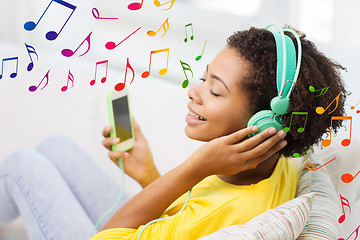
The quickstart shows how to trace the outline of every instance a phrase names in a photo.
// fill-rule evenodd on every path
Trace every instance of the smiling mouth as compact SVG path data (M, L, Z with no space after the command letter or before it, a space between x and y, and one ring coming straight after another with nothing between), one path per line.
M191 118L196 119L196 120L207 121L207 119L194 113L189 110L189 114Z

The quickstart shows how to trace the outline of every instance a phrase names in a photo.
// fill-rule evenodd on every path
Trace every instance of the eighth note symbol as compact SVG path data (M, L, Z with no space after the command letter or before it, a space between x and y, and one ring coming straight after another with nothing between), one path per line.
M289 127L286 127L282 130L285 132L289 132L289 130L290 130L293 118L293 115L305 115L304 127L303 125L303 127L299 127L297 130L298 133L300 133L304 132L306 125L308 114L308 112L292 112L291 118L290 121Z
M360 102L360 100L355 106L351 106L351 110L355 109ZM360 113L360 110L357 110L356 113Z
M322 107L317 107L315 111L316 111L316 113L321 115L322 114L331 106L334 101L336 101L336 105L333 111L329 112L328 114L332 113L333 112L337 109L340 95L341 95L341 91L337 96L325 109Z
M345 214L344 205L349 207L349 213L351 213L351 209L349 201L345 197L341 196L341 193L340 195L341 201L343 212L344 214L339 217L338 221L339 223L343 223L345 219Z
M81 43L76 49L77 50L74 51L70 49L64 49L61 51L62 55L66 57L70 57L74 55L75 52L77 52L77 51L84 42L86 41L88 45L87 49L84 53L79 56L80 57L86 54L90 49L91 44L90 43L90 37L92 33L91 31L90 33Z
M191 26L191 30L192 34L190 37L190 40L193 40L194 38L193 28L192 23L185 25L185 36L186 36L184 40L184 42L187 42L188 37L187 36L187 30L186 32L187 28L187 27Z

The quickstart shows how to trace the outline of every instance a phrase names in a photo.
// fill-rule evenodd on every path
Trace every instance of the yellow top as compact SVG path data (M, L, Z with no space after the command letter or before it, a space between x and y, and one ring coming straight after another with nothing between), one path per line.
M227 183L223 181L215 175L207 177L196 185L193 189L188 203L184 210L179 214L173 217L149 225L143 232L140 239L152 239L156 240L167 239L184 239L188 240L200 238L227 226L238 224L243 224L269 209L274 208L283 203L295 197L296 190L298 182L298 170L292 160L281 156L271 176L255 184L240 186ZM107 229L96 234L91 240L113 240L117 239L128 240L136 240L142 226L137 229L119 228ZM188 192L171 204L161 217L171 216L177 213L181 208L186 199Z

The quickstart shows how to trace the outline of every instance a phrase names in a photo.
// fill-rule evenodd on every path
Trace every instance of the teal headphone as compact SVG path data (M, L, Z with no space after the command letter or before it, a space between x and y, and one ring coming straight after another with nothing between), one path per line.
M275 39L277 52L277 87L278 95L271 100L270 104L271 110L263 110L258 112L250 118L247 125L248 127L252 126L256 126L260 129L258 131L249 135L251 137L271 127L275 127L277 131L282 130L285 126L280 116L289 113L289 97L295 86L300 70L302 50L300 39L296 32L291 29L282 29L278 24L272 24L264 28L271 31ZM296 53L294 44L291 38L283 33L288 31L294 35L297 41L298 51L298 56L296 62ZM277 31L273 31L268 29L272 26L277 27Z

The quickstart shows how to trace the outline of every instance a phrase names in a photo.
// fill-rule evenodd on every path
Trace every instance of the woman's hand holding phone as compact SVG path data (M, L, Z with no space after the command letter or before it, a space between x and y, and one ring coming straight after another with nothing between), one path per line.
M195 151L188 160L189 168L198 168L198 173L204 177L217 174L231 175L250 169L255 169L259 163L267 159L284 147L287 144L285 140L281 141L287 134L281 130L277 134L275 128L270 128L248 139L244 139L250 134L257 131L258 127L249 127L240 130L229 135L214 139L205 144Z
M110 136L111 126L107 126L104 128L102 133L105 138L102 142L103 146L109 150L108 156L114 163L118 165L117 159L122 158L123 160L124 169L125 173L131 177L139 183L143 188L158 178L160 175L154 163L152 154L147 141L143 135L139 126L133 117L133 123L135 135L135 144L133 148L125 152L117 151L112 151L111 145L116 144L120 142L120 138L111 138Z

